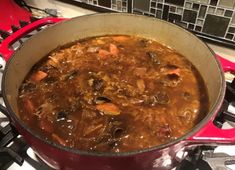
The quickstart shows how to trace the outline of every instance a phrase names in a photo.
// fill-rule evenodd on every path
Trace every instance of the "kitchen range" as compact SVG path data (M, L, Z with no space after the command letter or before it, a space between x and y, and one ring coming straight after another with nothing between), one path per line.
M71 17L83 15L98 12L113 11L135 13L163 19L176 24L191 31L207 42L214 42L218 45L208 44L217 53L226 73L226 86L225 97L213 123L219 128L228 129L235 127L235 90L235 80L233 75L229 71L235 70L235 64L228 60L234 60L233 56L235 53L226 47L234 48L235 12L234 13L235 1L229 2L221 0L205 0L201 1L187 0L182 0L178 1L172 0L149 0L145 2L136 0L116 0L104 1L100 0L70 1L33 1L29 0L25 1L19 1L7 0L0 3L0 35L1 72L3 72L5 64L5 60L8 61L11 57L14 51L18 49L23 43L33 35L49 26ZM26 143L23 137L19 135L16 129L9 123L8 118L1 114L0 119L0 169L8 169L12 170L17 169L52 169L41 160ZM178 162L174 169L178 170L189 169L209 170L210 169L235 169L235 147L232 142L225 145L210 145L208 143L186 151L178 152L175 159L179 161L184 158L182 162ZM168 169L172 163L171 158L167 159L167 156L163 157L161 164ZM235 136L231 136L232 129L225 138L229 136L230 140L234 142ZM221 25L222 29L214 29L213 23ZM1 106L1 110L6 109ZM107 167L107 169L112 169L112 167ZM2 98L0 103L3 104Z

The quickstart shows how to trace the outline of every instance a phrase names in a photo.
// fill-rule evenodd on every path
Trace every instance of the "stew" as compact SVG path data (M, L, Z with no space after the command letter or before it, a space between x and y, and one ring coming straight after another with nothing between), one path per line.
M23 81L19 90L18 102L19 114L20 118L36 133L49 140L64 146L87 151L106 152L124 152L147 148L160 145L176 139L188 132L207 114L209 107L209 101L206 86L198 70L183 56L174 50L155 41L135 36L117 35L106 36L86 38L59 48L50 53L34 66Z

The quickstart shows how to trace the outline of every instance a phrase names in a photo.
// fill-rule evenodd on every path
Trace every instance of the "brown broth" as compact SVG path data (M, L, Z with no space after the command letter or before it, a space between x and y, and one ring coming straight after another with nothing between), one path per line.
M82 150L105 152L123 152L152 147L167 143L180 137L191 130L208 112L209 104L207 90L203 80L196 68L184 57L175 51L154 41L132 36L116 35L118 36L108 36L88 38L58 49L52 52L33 67L26 77L19 90L18 105L20 113L20 117L32 130L49 140L62 145Z

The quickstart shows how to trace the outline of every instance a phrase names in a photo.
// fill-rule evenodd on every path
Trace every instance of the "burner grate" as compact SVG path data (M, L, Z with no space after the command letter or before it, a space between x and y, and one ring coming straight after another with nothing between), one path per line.
M11 162L12 164L13 161L20 165L24 164L23 163L23 158L18 154L19 150L24 149L20 143L20 146L18 142L17 141L21 138L17 138L18 134L18 132L12 127L11 126L9 122L5 127L1 127L0 132L0 154L1 160L5 160L3 161L1 161L0 165L0 169L2 169L1 166L3 166L3 163L4 161L4 166L6 164ZM11 143L13 142L14 144ZM26 144L25 145L26 147Z

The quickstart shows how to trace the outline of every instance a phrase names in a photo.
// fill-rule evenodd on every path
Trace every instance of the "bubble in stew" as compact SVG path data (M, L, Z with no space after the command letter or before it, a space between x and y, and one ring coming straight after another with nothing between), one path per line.
M135 36L116 35L83 39L55 50L46 56L32 68L21 85L19 92L18 100L19 114L24 123L27 124L32 131L40 135L42 138L64 146L81 150L100 152L123 152L144 149L156 146L170 142L184 135L188 132L207 114L209 107L208 93L204 82L198 70L183 56L174 50L155 41Z

